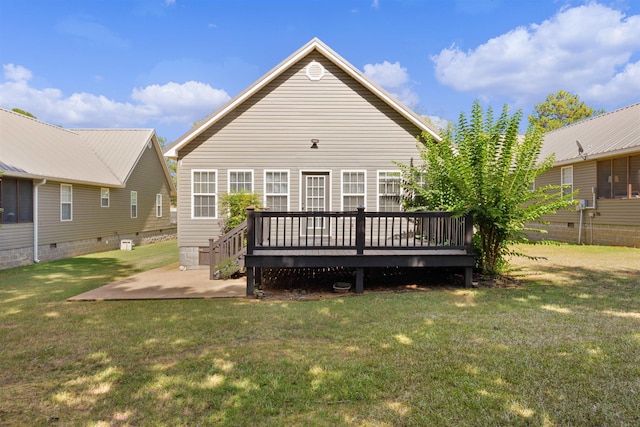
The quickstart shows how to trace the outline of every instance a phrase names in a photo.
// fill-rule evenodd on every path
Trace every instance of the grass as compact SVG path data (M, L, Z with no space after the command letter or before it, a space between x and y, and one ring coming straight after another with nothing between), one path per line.
M175 242L138 247L132 252L118 251L2 271L0 277L0 425L81 425L85 426L132 425L388 426L461 425L636 426L640 421L640 249L560 245L521 246L522 252L549 258L538 261L515 259L512 275L522 282L520 286L490 289L451 288L409 293L377 293L312 301L262 301L245 299L128 301L70 303L64 299L119 278L176 260Z

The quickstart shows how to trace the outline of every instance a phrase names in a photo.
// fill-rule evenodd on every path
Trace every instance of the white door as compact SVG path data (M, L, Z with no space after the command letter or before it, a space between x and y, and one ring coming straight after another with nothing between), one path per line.
M302 210L312 212L324 212L329 210L329 175L327 172L323 173L319 172L303 172L302 201ZM306 234L327 234L328 231L325 222L322 218L314 218L306 220Z

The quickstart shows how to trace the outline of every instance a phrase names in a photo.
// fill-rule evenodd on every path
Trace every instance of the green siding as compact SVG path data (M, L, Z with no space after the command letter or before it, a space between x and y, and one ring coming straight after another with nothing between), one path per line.
M17 224L2 224L0 227L0 251L33 246L33 223L21 223Z
M640 225L640 198L631 199L596 199L596 210L588 209L583 219L589 218L590 223L597 225ZM578 191L577 199L586 199L589 207L593 207L593 196L592 189L597 186L597 162L588 160L573 164L574 190ZM573 208L549 215L544 218L553 223L573 223L578 224L580 217L579 211ZM540 186L547 184L560 184L560 173L561 167L554 167L538 178L535 185ZM595 216L588 217L589 212L596 212Z
M116 234L124 234L162 229L170 227L170 204L169 188L161 165L153 149L145 149L136 167L130 176L125 189L110 188L110 205L107 209L100 206L100 187L73 184L73 221L60 221L60 182L48 182L40 188L40 231L39 244L65 242ZM130 218L130 191L138 191L138 218ZM163 194L163 218L156 218L155 205L157 192Z

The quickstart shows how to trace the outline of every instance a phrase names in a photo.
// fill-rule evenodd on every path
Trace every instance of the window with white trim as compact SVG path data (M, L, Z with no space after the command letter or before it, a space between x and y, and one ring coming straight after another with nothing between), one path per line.
M192 218L209 218L213 219L217 218L217 170L192 170Z
M351 211L356 210L360 206L365 206L366 178L365 171L342 171L342 211Z
M162 195L163 194L160 193L156 194L156 217L160 218L161 216L162 218Z
M137 218L138 216L138 196L137 191L131 191L130 199L131 209L131 215L130 213L131 218Z
M378 211L383 212L396 212L401 210L400 171L378 171Z
M110 189L108 188L101 188L100 192L101 196L100 206L103 207L109 207L110 203Z
M265 203L266 207L273 211L288 211L289 207L289 171L265 171Z
M72 221L73 202L72 185L68 184L60 184L60 192L61 214L61 221Z
M561 185L563 186L562 191L563 196L573 193L573 166L561 167Z
M242 192L242 191L250 193L253 192L253 170L230 170L229 173L229 190L228 188L229 193L236 192Z

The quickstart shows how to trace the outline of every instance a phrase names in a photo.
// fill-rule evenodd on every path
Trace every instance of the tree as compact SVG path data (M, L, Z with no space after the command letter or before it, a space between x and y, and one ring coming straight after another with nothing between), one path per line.
M169 171L175 187L177 188L177 164L176 160L166 157L165 156L165 161ZM161 148L163 150L168 146L166 138L158 136L158 141ZM172 197L170 202L173 207L177 204L177 197Z
M251 193L243 190L239 192L231 192L223 194L220 199L221 207L224 218L223 234L233 229L247 219L247 208L251 206L256 208L260 208L260 196L255 193Z
M461 113L457 126L453 125L443 132L443 140L439 142L427 134L422 134L425 142L420 148L422 164L418 166L399 164L405 178L403 182L405 198L403 202L408 209L448 210L460 215L471 213L476 231L474 245L483 274L490 276L499 274L506 265L506 255L512 253L508 246L527 239L524 233L531 222L542 222L541 216L570 206L572 194L562 195L561 186L545 186L533 189L535 178L552 166L553 156L539 161L543 133L537 126L530 124L525 136L519 136L518 131L522 114L520 110L510 117L508 106L504 106L500 116L495 122L491 107L485 113L477 100L472 107L470 121Z
M578 95L571 94L560 89L557 93L548 95L545 102L536 104L534 108L535 113L529 117L529 122L538 125L546 132L554 130L564 126L606 112L603 110L595 110L580 100Z
M17 108L13 108L12 111L17 113L25 115L32 118L37 119L37 117L30 113L24 110Z

